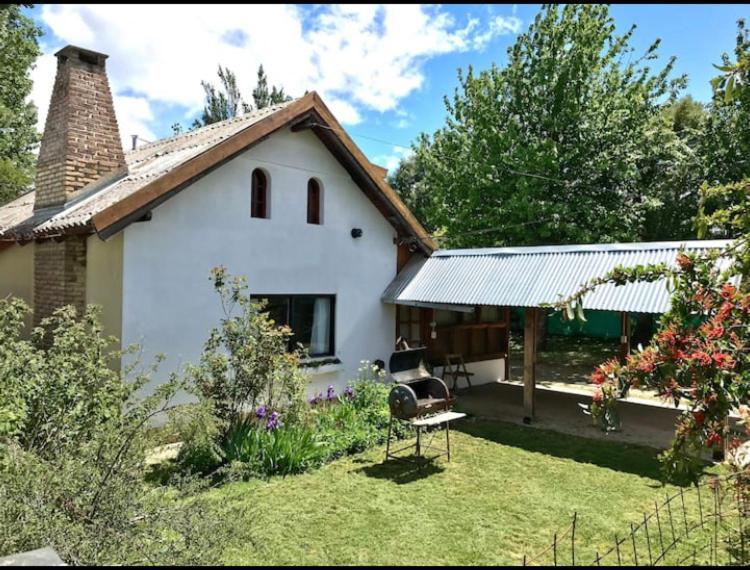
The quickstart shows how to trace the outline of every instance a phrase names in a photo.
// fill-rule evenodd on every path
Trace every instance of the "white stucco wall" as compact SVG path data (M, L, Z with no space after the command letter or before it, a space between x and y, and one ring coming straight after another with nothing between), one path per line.
M472 386L500 382L504 380L504 359L494 359L485 361L471 362L466 364L467 371L474 374L471 379ZM433 371L438 377L442 377L443 367L437 366ZM465 379L461 378L459 381L459 388L465 388L467 384ZM448 386L452 388L452 379L447 377Z
M218 299L209 280L209 269L223 264L231 274L246 275L251 293L280 294L336 294L335 337L336 356L343 361L339 371L311 376L311 391L324 390L329 383L341 390L355 375L361 359L388 361L394 341L394 307L380 302L380 295L396 273L395 231L313 133L284 131L276 134L211 173L156 208L151 221L131 224L124 231L123 256L123 345L141 344L145 362L160 351L168 356L157 377L157 381L188 362L197 362L209 329L218 323L221 314ZM270 183L270 219L250 218L250 173L258 166L268 172ZM323 226L306 224L307 180L314 175L323 186ZM354 240L349 232L355 227L363 229L362 237Z

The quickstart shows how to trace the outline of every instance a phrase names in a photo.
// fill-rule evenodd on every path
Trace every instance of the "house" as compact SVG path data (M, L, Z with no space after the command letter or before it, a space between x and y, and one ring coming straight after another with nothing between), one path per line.
M288 323L311 356L305 361L313 393L332 384L340 389L355 376L361 360L387 360L399 335L424 347L439 376L446 354L461 353L476 384L509 379L510 308L525 309L524 398L527 416L533 418L536 322L539 309L620 264L673 263L680 247L701 252L726 246L726 241L635 243L437 251L437 246L383 178L386 172L367 160L316 93L123 152L105 69L106 55L69 45L57 53L58 69L40 150L35 190L0 208L0 296L14 294L33 306L35 323L62 305L100 304L104 331L121 339L123 345L140 344L145 363L158 353L167 354L156 381L189 362L197 362L209 331L221 318L220 306L208 279L210 269L223 264L231 274L247 275L251 294L268 299L275 320ZM586 308L621 314L623 352L628 351L628 314L635 312L659 314L667 309L670 297L664 283L604 287L585 298Z
M332 384L340 388L355 376L361 360L387 360L395 342L396 309L380 300L382 293L411 255L429 255L436 245L384 179L386 172L368 161L314 91L297 99L123 152L106 72L106 55L69 45L57 53L57 72L39 155L35 190L0 208L0 296L17 295L33 306L35 324L61 305L100 304L105 332L120 337L123 346L141 344L145 364L158 352L167 355L157 379L189 362L197 362L210 329L218 324L221 315L219 302L208 278L211 269L222 264L231 274L247 276L251 294L268 299L275 318L290 324L310 353L311 392Z

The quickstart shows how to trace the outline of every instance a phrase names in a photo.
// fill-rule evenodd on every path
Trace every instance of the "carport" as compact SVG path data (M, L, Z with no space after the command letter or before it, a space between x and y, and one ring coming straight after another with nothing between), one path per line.
M524 413L528 422L534 418L536 393L536 353L538 329L538 313L542 307L570 295L592 279L603 276L617 266L629 267L661 263L674 266L678 251L701 253L727 247L727 240L695 240L688 241L439 250L428 257L414 254L383 294L382 301L397 305L396 336L404 336L404 330L425 345L437 363L443 352L455 352L461 347L467 347L473 362L502 358L506 380L509 372L509 307L523 308L525 313L523 371ZM608 284L599 287L584 298L584 306L588 310L617 312L621 321L620 353L623 357L630 352L629 319L631 313L662 314L669 309L670 294L665 279L651 283L635 283L619 286ZM474 312L475 317L468 322L462 317L457 323L438 327L434 319L435 311L462 313ZM493 307L493 319L481 319L481 313ZM497 333L490 338L492 329Z

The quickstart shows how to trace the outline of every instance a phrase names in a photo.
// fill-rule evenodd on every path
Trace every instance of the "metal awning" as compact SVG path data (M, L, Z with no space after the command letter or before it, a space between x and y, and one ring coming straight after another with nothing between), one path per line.
M674 265L678 250L703 253L713 249L723 249L729 244L729 240L695 240L688 241L498 248L486 248L437 251L427 258L418 256L412 258L383 293L382 300L388 303L456 309L459 305L468 308L478 305L521 307L536 307L555 302L575 292L584 284L619 266L631 267L659 263ZM670 294L664 280L651 283L635 283L619 286L607 283L584 297L584 307L588 309L627 312L662 313L669 309Z

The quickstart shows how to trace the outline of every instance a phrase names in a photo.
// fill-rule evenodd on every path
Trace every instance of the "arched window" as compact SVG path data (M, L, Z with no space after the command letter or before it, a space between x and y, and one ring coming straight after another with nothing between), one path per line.
M260 169L256 169L252 172L251 191L251 217L258 218L268 218L268 179L266 173Z
M320 184L316 179L312 178L308 180L307 193L307 222L310 224L321 224L321 189Z

